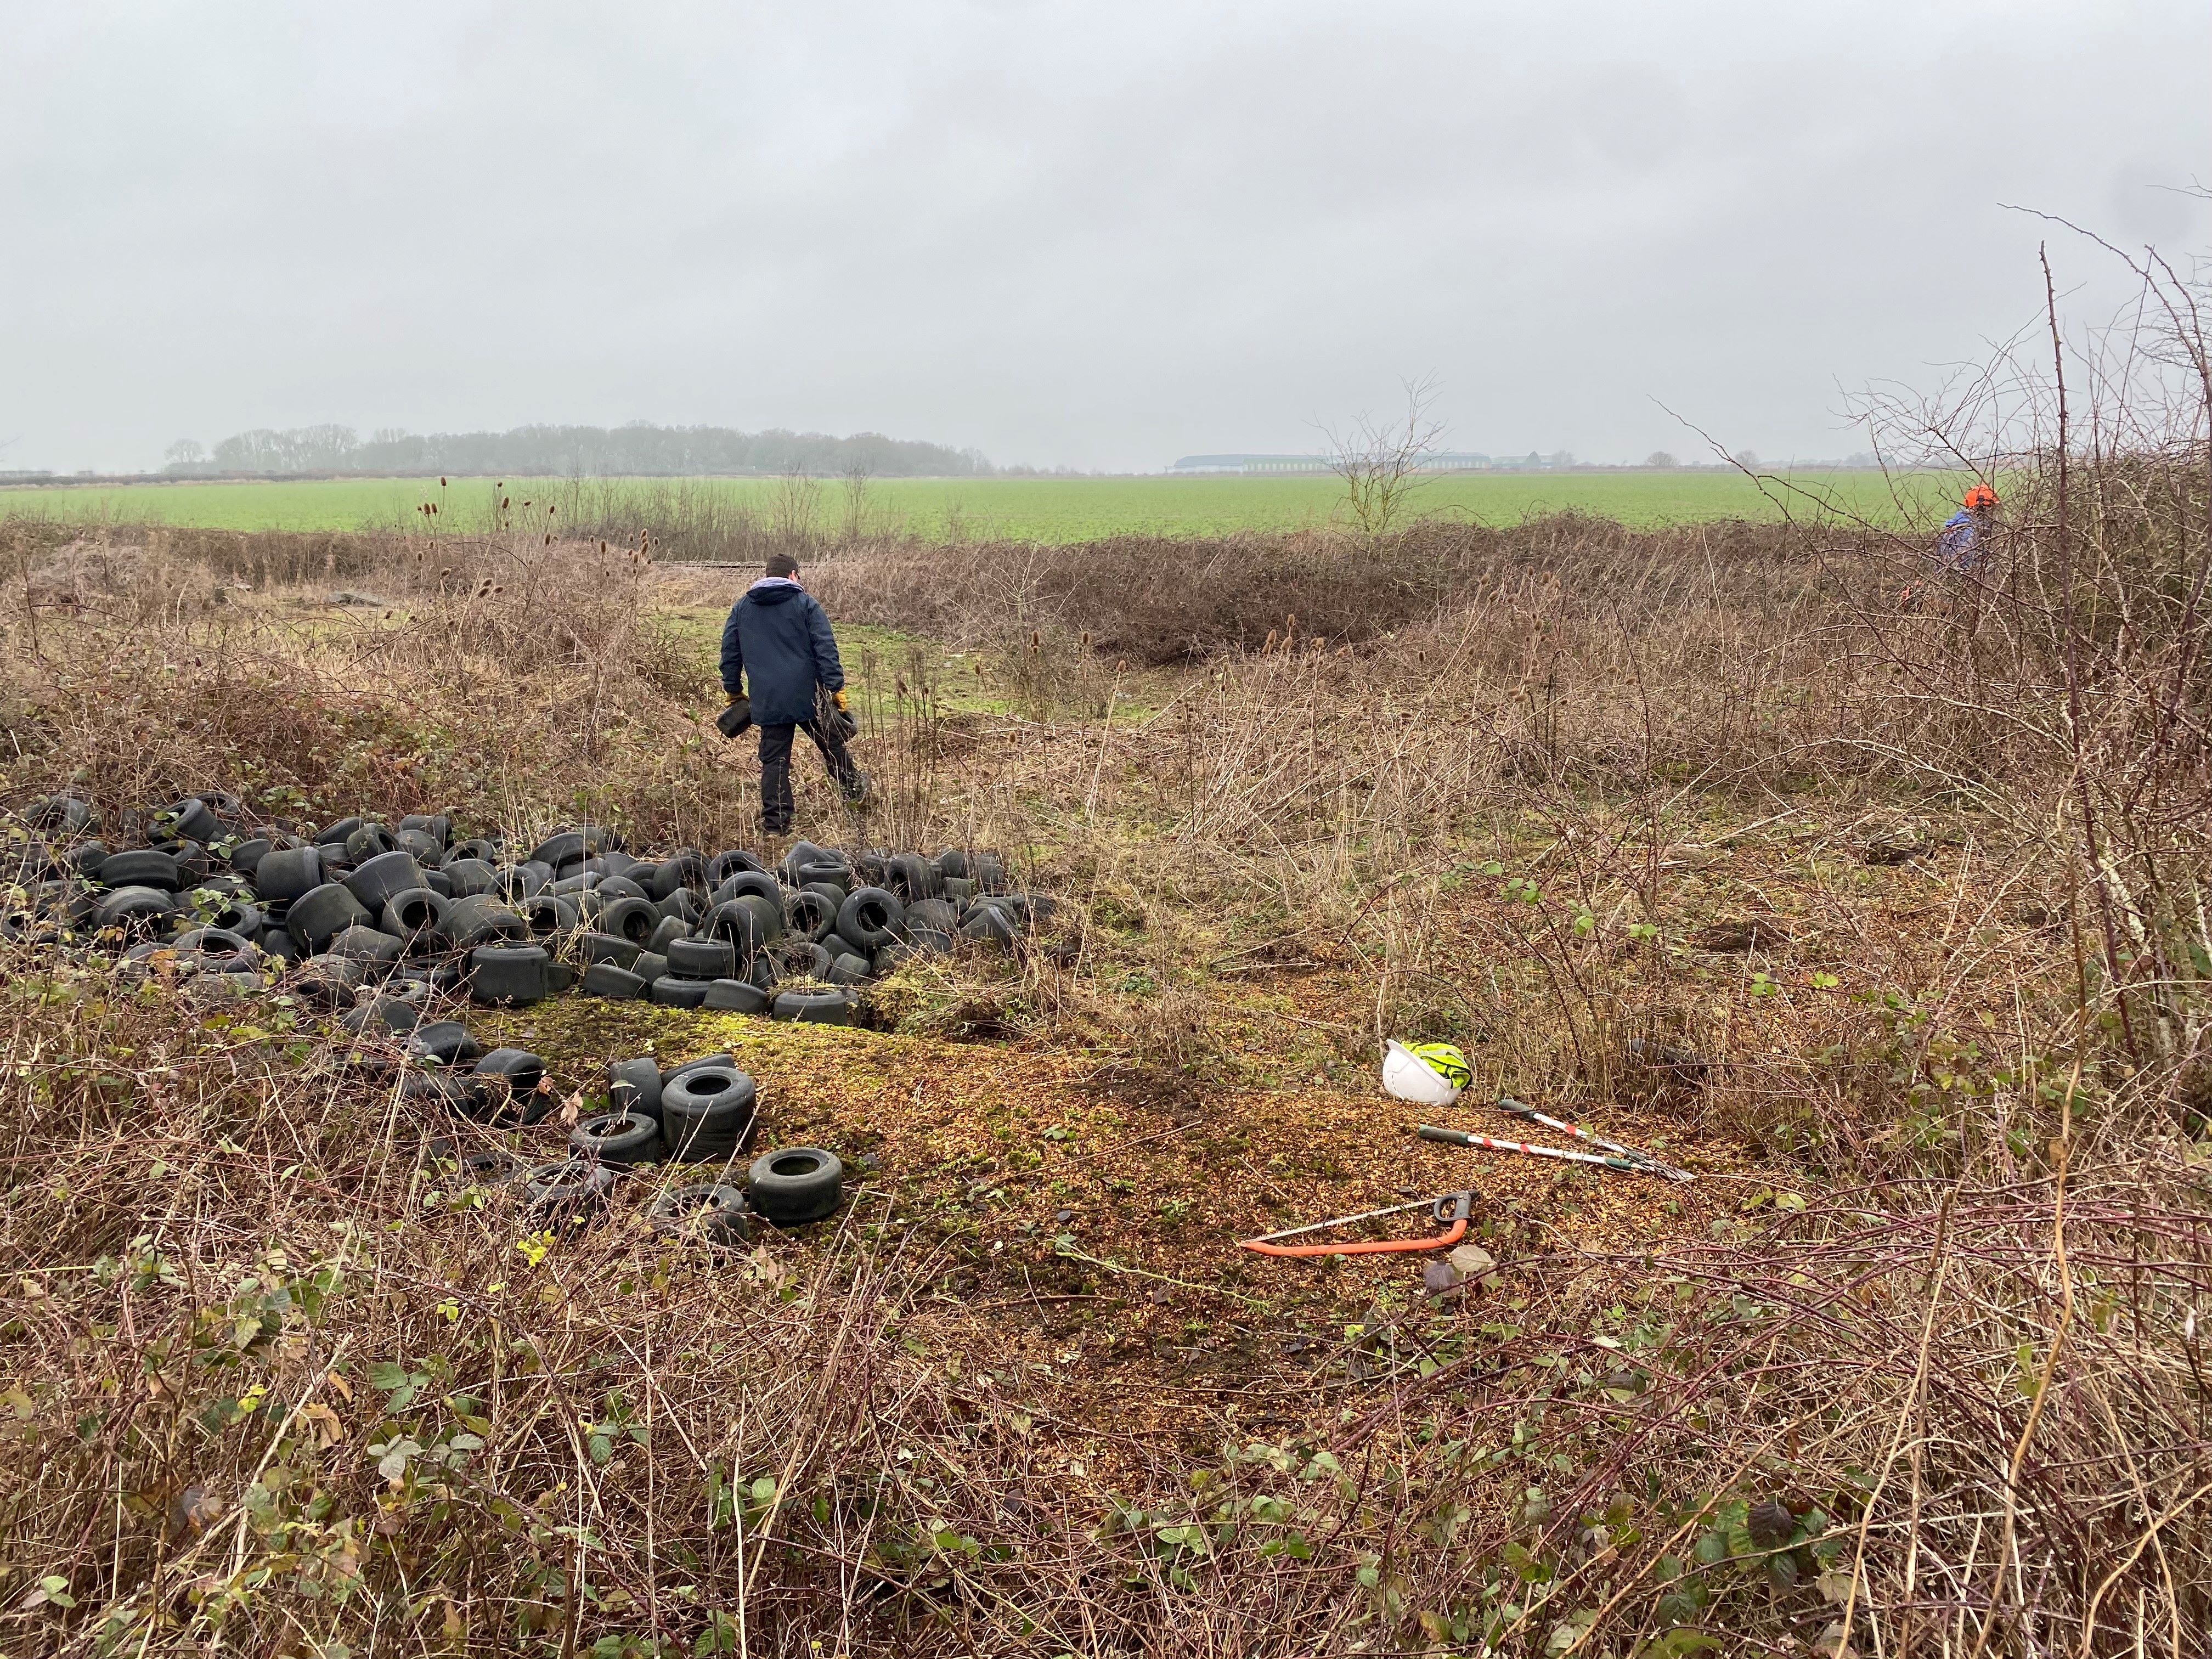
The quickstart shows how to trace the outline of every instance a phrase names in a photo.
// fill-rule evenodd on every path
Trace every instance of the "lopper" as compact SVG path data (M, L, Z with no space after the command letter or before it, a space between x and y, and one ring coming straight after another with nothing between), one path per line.
M1405 1253L1447 1248L1461 1242L1467 1231L1475 1194L1464 1189L1431 1200L1423 1200L1306 1224L1239 1243L1241 1249L1277 1257L1313 1257L1330 1255ZM1445 1230L1432 1237L1288 1246L1279 1241L1376 1218L1427 1208L1436 1222Z

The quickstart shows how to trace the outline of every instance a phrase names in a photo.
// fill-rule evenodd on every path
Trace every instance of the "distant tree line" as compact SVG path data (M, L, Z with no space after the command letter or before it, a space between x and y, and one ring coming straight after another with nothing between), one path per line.
M846 437L775 429L754 434L708 426L664 427L640 422L612 428L533 424L503 432L419 434L380 428L364 441L354 428L335 424L244 432L221 441L210 452L193 440L170 446L166 471L178 475L316 473L596 476L774 475L797 472L819 476L978 476L995 470L980 452L863 432Z

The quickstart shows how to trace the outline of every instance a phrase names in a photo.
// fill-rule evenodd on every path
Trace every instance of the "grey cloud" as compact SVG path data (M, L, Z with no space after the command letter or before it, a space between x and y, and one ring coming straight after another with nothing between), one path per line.
M1838 385L1929 375L2033 313L2039 225L1998 205L2021 202L2186 249L2212 226L2202 204L2151 186L2212 176L2212 113L2199 84L2212 22L2199 5L1510 6L1503 3L967 4L684 5L45 6L0 0L0 435L27 434L0 465L142 465L173 437L326 420L418 429L634 418L884 431L981 447L999 460L1152 467L1188 450L1308 445L1314 422L1389 401L1401 376L1437 372L1457 442L1617 458L1691 446L1655 399L1765 455L1838 453ZM2099 262L2074 244L2058 249L2071 282L2092 282Z

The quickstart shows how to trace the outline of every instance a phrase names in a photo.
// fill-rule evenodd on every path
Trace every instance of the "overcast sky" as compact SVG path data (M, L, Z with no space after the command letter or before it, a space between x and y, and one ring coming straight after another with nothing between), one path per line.
M2023 203L2185 252L2212 243L2212 211L2159 186L2212 182L2212 8L2200 0L1741 5L1518 0L896 3L253 4L0 2L0 468L155 466L171 440L325 421L423 431L634 420L885 433L980 447L995 461L1152 470L1188 451L1311 449L1318 424L1391 404L1402 378L1435 374L1455 447L1617 460L1697 446L1659 404L1768 459L1838 455L1863 446L1841 422L1844 391L1891 378L1924 384L2035 314L2039 224L2001 205ZM2061 281L2089 282L2099 258L2060 240Z

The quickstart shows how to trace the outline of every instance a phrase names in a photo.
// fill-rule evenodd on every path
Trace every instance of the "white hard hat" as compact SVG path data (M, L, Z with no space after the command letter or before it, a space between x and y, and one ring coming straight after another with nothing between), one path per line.
M1389 1041L1382 1068L1382 1081L1386 1091L1394 1097L1418 1104L1431 1106L1449 1105L1455 1097L1460 1089L1419 1055L1394 1039Z

